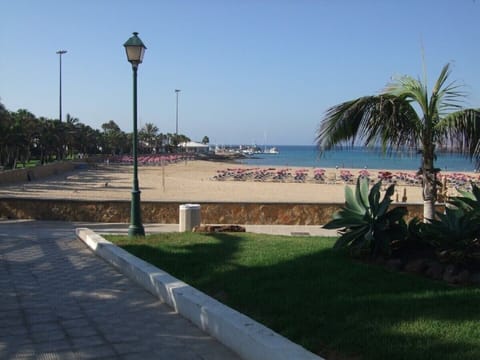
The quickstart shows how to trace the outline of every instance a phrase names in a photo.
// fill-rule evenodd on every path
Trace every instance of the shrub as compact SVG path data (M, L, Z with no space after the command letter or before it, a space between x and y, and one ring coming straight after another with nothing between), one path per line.
M472 192L460 191L462 196L453 197L449 200L444 213L437 212L437 219L432 220L430 224L425 224L421 236L424 240L428 242L436 248L439 259L443 261L458 264L467 264L480 261L480 190L476 185L472 184Z
M339 232L341 235L335 244L334 248L348 248L356 254L368 253L370 256L375 257L381 255L390 255L392 240L404 240L407 230L406 225L403 219L407 212L406 207L398 207L388 210L392 200L391 198L394 193L394 184L390 185L387 189L381 201L381 181L375 184L369 192L368 179L357 179L355 194L349 186L345 187L345 193L346 205L332 216L332 220L323 226L327 229L341 229Z
M480 189L472 182L472 190L471 192L463 190L458 190L462 196L453 197L448 201L450 205L452 205L456 208L461 209L464 211L469 213L472 212L472 214L470 215L480 218Z

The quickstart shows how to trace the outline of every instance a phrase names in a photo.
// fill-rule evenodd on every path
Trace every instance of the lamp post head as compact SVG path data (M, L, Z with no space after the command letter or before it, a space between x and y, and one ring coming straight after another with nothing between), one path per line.
M179 89L175 89L175 92L178 93L182 90Z
M124 44L128 61L133 65L131 66L137 67L143 60L144 52L146 47L138 36L138 32L133 32L133 36L128 39Z
M61 55L67 53L67 50L59 50L55 53Z

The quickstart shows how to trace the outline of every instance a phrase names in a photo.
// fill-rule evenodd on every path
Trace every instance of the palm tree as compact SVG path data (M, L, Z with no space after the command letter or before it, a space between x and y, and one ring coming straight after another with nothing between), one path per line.
M4 129L5 131L4 140L6 155L6 162L5 166L8 168L15 168L17 163L20 161L25 165L29 161L34 137L36 119L33 114L24 109L19 109L18 111L10 113L10 121Z
M37 151L39 152L40 162L42 164L48 163L54 159L57 152L58 147L60 143L60 139L55 124L59 120L53 120L42 117L39 120L38 132L36 141Z
M127 136L113 120L110 121L101 125L103 132L105 144L103 151L104 154L121 154L126 152Z
M6 109L4 105L0 102L0 165L2 168L7 165L8 151L8 146L9 130L12 123L12 117L10 112Z
M149 153L153 153L153 149L156 149L156 143L157 135L159 130L157 126L152 123L146 123L139 132L139 138L141 142L148 151Z
M336 145L351 141L351 145L362 143L366 146L381 146L384 154L407 146L418 150L422 153L420 173L422 178L424 209L424 220L428 221L434 218L434 205L437 193L437 182L436 175L438 171L434 166L436 145L449 145L449 149L457 151L471 159L477 159L477 165L480 158L480 109L463 109L460 104L465 95L456 82L447 82L450 72L450 64L445 64L429 96L426 82L407 76L400 77L389 84L383 92L375 96L366 96L339 104L328 109L325 117L318 128L316 140L321 151L330 149Z
M65 129L65 135L64 144L67 151L67 155L71 158L73 158L75 150L79 151L78 150L79 144L78 139L79 141L79 132L80 122L78 118L72 117L68 112L66 116Z
M77 150L84 155L96 155L100 146L101 146L102 134L99 130L93 130L90 126L80 123L79 122L78 126L78 133L77 131L78 136L76 144Z

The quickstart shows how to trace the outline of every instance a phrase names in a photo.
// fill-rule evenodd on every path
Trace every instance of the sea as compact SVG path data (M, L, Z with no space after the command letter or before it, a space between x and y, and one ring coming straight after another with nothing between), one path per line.
M389 155L385 155L378 149L373 149L361 147L345 148L338 148L320 154L316 146L269 145L265 148L277 147L279 154L255 154L254 156L241 160L241 163L254 166L291 167L340 168L367 169L378 169L411 170L415 171L419 169L421 161L421 156L411 151L401 151L395 152ZM443 171L470 172L476 169L476 163L459 154L445 153L439 153L435 162L435 167L439 168Z

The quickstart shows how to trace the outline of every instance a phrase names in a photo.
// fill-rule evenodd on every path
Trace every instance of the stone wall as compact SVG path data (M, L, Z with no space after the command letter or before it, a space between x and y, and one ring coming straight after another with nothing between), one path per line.
M202 223L207 224L239 224L292 225L319 225L324 224L330 220L332 214L340 208L343 204L305 204L283 203L209 203L200 203ZM74 221L97 222L115 222L128 223L130 219L130 201L98 201L18 198L0 198L0 218ZM178 223L180 202L162 202L142 201L142 223ZM421 217L423 213L423 204L406 204L409 211L409 218L416 216Z
M0 185L7 184L31 181L40 179L59 174L73 170L78 164L71 162L59 162L57 163L53 163L42 165L35 166L30 168L10 170L0 171Z

